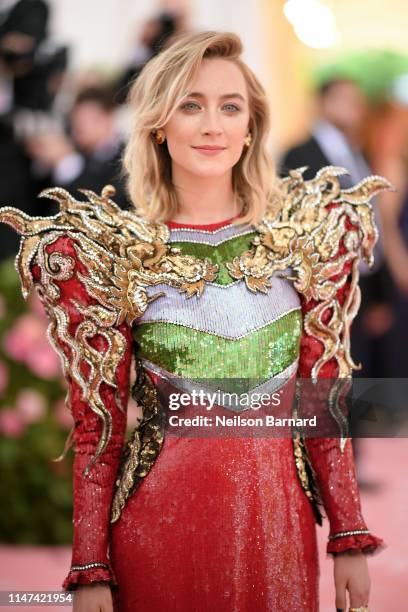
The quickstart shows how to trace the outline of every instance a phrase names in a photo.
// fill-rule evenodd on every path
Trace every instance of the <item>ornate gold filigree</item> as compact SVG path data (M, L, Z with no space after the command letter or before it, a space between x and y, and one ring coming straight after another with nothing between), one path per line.
M110 413L102 402L99 392L101 381L116 387L115 374L124 350L125 339L115 327L125 321L130 325L146 311L150 302L160 297L163 292L149 293L149 288L164 284L174 287L188 297L201 295L207 282L215 280L219 268L209 261L182 255L180 250L168 245L169 231L165 224L150 222L133 212L121 210L113 201L114 189L107 185L100 196L88 190L81 190L89 200L80 202L60 187L46 190L40 195L59 201L60 213L51 217L31 217L12 207L0 208L0 221L7 223L23 236L15 264L21 278L23 297L27 297L34 284L31 268L34 261L40 266L41 278L36 285L50 318L48 337L61 357L64 374L73 378L80 386L91 408L103 421L102 435L90 466L105 449L111 435L112 426ZM349 377L356 366L350 357L350 325L359 307L358 264L361 255L370 266L377 233L369 200L379 191L392 188L382 177L369 177L351 189L341 190L338 177L346 172L343 168L328 167L322 169L311 182L303 179L304 168L293 171L282 181L283 205L279 212L268 212L257 227L257 235L251 248L227 265L230 275L245 282L251 292L266 292L272 286L274 273L292 279L297 290L305 299L315 302L304 318L304 330L323 344L323 354L313 367L312 377L315 381L323 365L333 358L338 362L340 379ZM163 415L152 382L145 377L136 387L143 410L143 420L124 448L111 515L112 522L116 521L128 498L149 470L160 450L163 440ZM78 325L74 339L69 334L69 315L57 305L60 293L57 281L69 279L75 272L96 304L86 307L74 300L74 306L83 314L83 322ZM304 488L313 496L313 474L308 468L307 457L301 437L294 437L295 462ZM86 270L86 275L75 271L75 259L62 253L49 253L46 248L62 236L71 238L78 259ZM108 349L103 353L94 349L89 341L97 335L106 338ZM348 281L351 287L343 304L338 301L337 292ZM330 399L330 410L335 418L341 414L335 406L339 395L336 391ZM88 365L89 374L85 377L81 370L81 359ZM61 341L71 351L70 360L60 346ZM345 272L348 262L352 273ZM345 434L342 429L342 448ZM139 377L143 374L139 363Z
M150 378L145 371L140 361L136 358L136 380L132 388L132 397L143 410L143 421L135 428L122 453L120 465L119 476L116 482L116 487L111 510L111 522L118 520L127 500L141 483L143 478L148 474L160 451L163 443L166 418L165 413L159 401L157 391Z
M0 209L0 221L9 224L22 235L21 246L16 259L16 266L21 278L24 298L28 295L32 287L30 265L37 254L44 252L44 241L53 242L58 236L65 235L74 239L77 256L87 269L88 275L80 277L90 294L105 308L117 314L117 325L126 320L130 324L144 313L149 303L163 294L148 295L147 288L160 284L166 284L179 289L189 297L202 294L206 282L213 281L219 268L206 259L202 260L191 256L183 256L178 249L168 245L169 231L165 224L150 222L133 212L121 210L110 198L114 193L113 187L106 186L100 197L90 190L80 190L88 197L88 201L78 201L64 189L54 188L43 191L40 195L58 201L61 211L53 217L30 217L14 207L4 207ZM49 265L58 265L56 260Z
M115 328L125 320L130 324L144 313L149 303L164 293L148 295L147 288L164 283L177 288L188 297L202 294L206 282L214 279L218 268L209 261L181 255L180 250L168 245L169 231L165 224L151 223L132 212L121 210L111 199L115 190L108 185L99 196L88 190L81 190L89 201L78 201L65 190L59 188L47 189L39 195L59 201L60 213L50 217L31 217L13 207L0 208L0 221L10 225L21 234L21 242L15 265L21 279L23 295L26 299L34 285L32 263L38 264L41 276L35 284L49 317L48 339L60 356L64 375L77 383L90 407L103 423L101 436L95 453L85 471L86 476L97 458L104 452L112 434L112 416L100 397L100 386L103 382L116 388L116 372L125 350L125 337ZM60 291L58 281L68 280L74 273L97 304L85 306L75 299L70 301L83 316L83 321L79 324L73 338L69 332L70 320L68 311L59 305ZM86 275L78 271L74 258L59 252L48 252L48 248L61 237L70 238L78 259L86 270ZM106 339L107 351L99 351L92 347L91 340L95 335ZM141 466L148 441L144 441L139 459ZM88 365L86 377L81 369L83 363ZM144 418L145 432L152 433ZM146 419L152 420L146 403ZM125 410L117 395L119 409Z
M105 406L100 395L100 386L103 382L117 388L116 372L125 350L126 339L113 325L116 318L115 314L97 305L84 305L72 297L71 302L84 317L78 325L73 337L70 332L70 316L69 309L60 306L59 297L59 289L56 280L66 280L72 277L75 271L75 262L70 256L57 252L48 253L45 248L48 244L52 244L59 235L53 233L43 239L42 247L37 254L37 261L40 265L41 279L36 285L40 297L45 307L50 321L47 333L50 342L60 357L64 376L69 380L75 381L82 390L82 399L86 401L93 412L99 416L102 421L102 432L94 455L85 469L84 474L86 476L97 459L104 451L111 437L112 429L112 417L110 412ZM95 336L104 337L107 345L106 350L102 351L95 349L90 342ZM82 369L82 363L87 364L88 371L85 376ZM118 408L123 412L127 409L117 401ZM69 447L67 443L60 459L62 460ZM71 406L70 396L66 404ZM69 351L69 359L66 353L65 346Z
M313 367L312 378L316 380L323 365L335 357L339 367L339 377L348 377L352 370L358 368L350 356L349 331L352 319L357 312L360 298L358 284L358 261L362 256L368 264L372 265L372 253L378 234L373 218L373 212L369 200L380 191L393 188L387 180L379 176L368 177L351 189L341 190L338 177L348 172L342 168L330 166L323 168L311 181L304 181L303 174L306 168L291 171L289 177L282 180L283 206L278 213L267 213L257 228L258 233L251 248L227 265L230 275L237 279L243 279L249 290L266 292L271 285L273 275L279 271L281 276L292 279L297 290L307 301L315 299L316 305L306 314L304 325L306 332L322 342L325 352ZM338 291L349 279L352 284L345 304L341 306L336 297ZM352 268L350 279L345 270L348 261Z

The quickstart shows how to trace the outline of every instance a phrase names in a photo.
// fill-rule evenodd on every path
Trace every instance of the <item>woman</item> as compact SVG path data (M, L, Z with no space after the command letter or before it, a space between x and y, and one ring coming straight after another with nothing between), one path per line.
M125 157L130 194L140 216L116 208L108 186L100 196L86 192L90 202L79 202L59 188L45 194L60 201L61 211L55 218L30 218L12 208L3 208L0 217L24 235L17 264L26 296L34 282L51 318L49 338L61 356L70 391L70 406L75 420L74 533L72 566L63 587L75 591L74 612L154 610L234 611L318 610L318 571L315 522L321 523L320 503L324 505L331 527L327 551L333 556L337 608L346 610L348 590L351 609L364 609L368 602L369 584L366 557L383 543L369 532L361 514L350 439L346 435L341 410L341 382L348 379L354 366L349 353L349 327L358 307L358 261L361 254L369 261L376 235L367 199L388 184L377 176L345 194L338 189L338 168L325 168L313 181L305 182L300 170L278 185L265 149L270 123L264 88L241 58L241 42L235 34L207 32L182 37L147 64L130 92L136 119ZM343 429L329 437L307 437L297 432L284 435L215 435L184 426L177 435L169 425L177 393L190 391L190 399L184 405L184 418L211 413L191 399L197 388L230 390L234 379L251 391L264 390L271 399L278 393L280 415L291 405L297 379L331 378L330 409ZM131 392L142 411L142 421L123 450L132 348L135 356L136 380ZM296 410L318 412L310 390L298 387ZM213 411L241 417L239 406L229 406L217 399Z

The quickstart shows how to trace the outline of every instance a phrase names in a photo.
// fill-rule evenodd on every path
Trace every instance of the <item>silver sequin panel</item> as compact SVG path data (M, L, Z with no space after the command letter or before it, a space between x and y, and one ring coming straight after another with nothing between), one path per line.
M170 230L170 235L169 242L192 242L217 246L233 238L249 234L255 232L254 227L247 224L239 226L233 225L228 225L213 231L203 230L199 230L191 228L179 228Z
M160 291L164 291L166 295L152 302L143 316L139 318L135 324L141 324L151 322L167 322L186 326L196 330L214 334L229 339L240 339L278 319L289 312L300 308L300 297L289 281L275 277L272 280L272 285L267 294L250 292L243 281L229 286L228 291L224 291L222 287L214 285L206 285L202 295L187 299L185 295L165 284L161 284L147 288L148 294L152 295Z

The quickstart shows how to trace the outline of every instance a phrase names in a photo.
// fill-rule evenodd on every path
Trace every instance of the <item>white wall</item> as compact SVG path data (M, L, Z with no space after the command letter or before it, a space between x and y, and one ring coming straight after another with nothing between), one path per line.
M53 36L57 41L68 44L71 49L71 66L75 69L99 68L109 70L121 64L126 58L133 35L141 21L151 14L154 9L154 2L142 0L49 0L52 11L51 29Z
M260 14L260 9L256 0L191 0L192 26L198 29L210 29L230 31L234 32L242 38L245 50L243 57L261 79L265 76L266 67L264 61L263 39L259 30Z
M152 0L49 0L52 10L52 34L57 41L67 43L71 48L71 68L76 69L98 68L109 71L125 62L129 56L131 43L146 18L158 12L163 5L189 5L190 23L193 28L200 29L232 30L242 37L246 49L245 59L258 73L263 71L262 64L262 52L257 25L257 2L253 0L192 0L188 2L181 0L163 2Z

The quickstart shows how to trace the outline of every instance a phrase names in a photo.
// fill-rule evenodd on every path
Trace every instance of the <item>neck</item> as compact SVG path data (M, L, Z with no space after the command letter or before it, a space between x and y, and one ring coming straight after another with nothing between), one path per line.
M231 172L230 171L224 175L215 177L198 177L173 167L173 183L176 190L178 202L178 210L171 220L179 223L208 224L220 222L237 216L240 212L240 207L233 192Z

